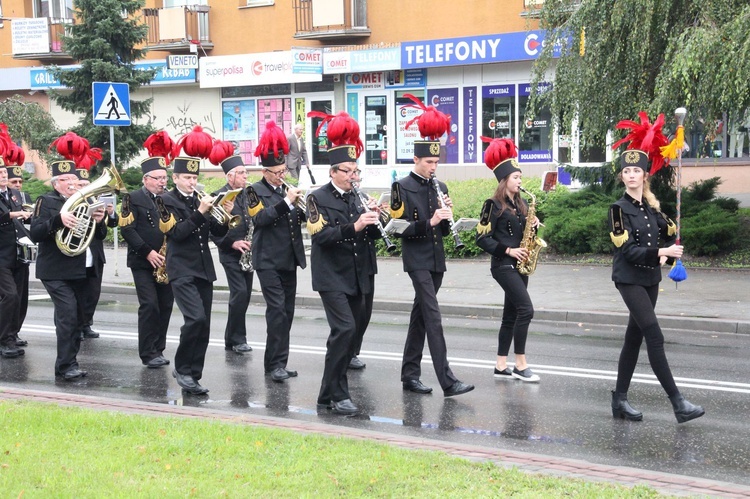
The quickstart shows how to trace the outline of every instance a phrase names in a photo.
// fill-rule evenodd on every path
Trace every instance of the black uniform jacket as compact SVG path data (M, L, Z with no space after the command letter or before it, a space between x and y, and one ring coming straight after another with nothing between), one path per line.
M425 179L412 172L392 185L391 212L393 217L407 220L411 223L403 233L397 236L402 238L402 251L403 265L406 272L418 270L428 270L434 272L446 272L443 238L450 234L450 225L448 221L444 221L434 227L430 225L430 220L435 211L441 206L431 180ZM441 190L446 196L448 192L446 185L440 181Z
M507 267L509 266L516 267L518 260L505 253L508 248L517 248L521 244L527 217L520 212L510 200L506 198L507 210L501 211L501 203L494 199L486 200L482 210L480 224L477 229L476 244L492 256L491 268ZM519 201L525 204L524 200Z
M676 241L676 225L663 214L650 207L645 201L642 203L634 199L626 193L621 199L611 205L609 213L610 235L616 247L613 262L612 280L617 283L651 286L660 282L662 278L658 252L660 246L669 246ZM667 263L671 265L671 258Z
M359 232L355 231L354 224L365 210L360 199L351 191L352 204L348 203L330 182L312 192L307 198L308 214L311 224L317 221L318 230L311 234L312 245L311 254L312 286L314 291L338 291L353 296L359 293L366 294L372 292L369 276L375 273L369 247L381 234L375 226L370 226Z
M247 192L254 225L252 262L255 270L276 270L289 271L296 270L297 265L302 268L306 268L306 260L301 230L301 226L306 220L306 214L297 208L291 209L283 197L278 194L264 179L250 186Z
M63 254L56 245L55 238L57 231L63 227L60 211L66 199L56 191L42 195L37 199L35 211L31 224L31 239L38 244L38 251L36 265L36 278L46 280L68 280L83 279L87 277L86 266L86 251L76 256L70 257ZM103 240L107 234L106 215L104 220L96 225L94 239Z
M9 199L7 205L4 196L0 201L0 268L15 268L22 264L18 262L17 248L16 241L22 237L28 236L28 232L21 221L17 219L11 219L10 212L22 211L22 205L25 201L23 200L22 195L18 190L8 188L8 193Z
M227 226L216 221L209 211L205 215L197 210L199 203L195 195L187 198L174 188L161 196L165 206L173 217L174 225L167 230L167 253L166 262L167 272L171 279L190 276L214 282L216 277L213 261L208 244L210 234L221 236L227 233Z
M164 235L159 227L159 214L150 192L142 188L126 195L129 199L130 211L133 216L133 221L122 227L122 236L128 245L127 266L134 269L149 270L154 269L146 258L152 250L158 252L164 241Z
M241 252L232 248L232 243L245 239L252 222L247 210L247 197L244 190L234 199L234 206L231 214L236 215L240 217L240 222L236 227L229 229L225 236L212 236L211 239L218 248L219 252L219 259L221 263L234 263L238 262L242 254ZM212 194L213 197L219 193L231 190L228 184Z

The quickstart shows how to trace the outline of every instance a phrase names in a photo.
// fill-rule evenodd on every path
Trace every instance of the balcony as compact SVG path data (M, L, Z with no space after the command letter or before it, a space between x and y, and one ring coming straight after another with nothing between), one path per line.
M173 52L181 52L190 51L192 46L199 46L205 51L210 50L214 47L209 34L209 5L192 5L169 8L146 8L142 10L144 20L148 27L148 36L146 44L150 50L161 50Z
M295 12L296 30L294 38L299 39L313 39L317 40L336 39L367 38L372 34L367 25L367 0L293 0L293 8Z
M74 22L72 18L20 18L11 20L12 32L12 54L14 59L47 61L53 63L67 62L72 61L70 55L63 51L62 42L62 37Z

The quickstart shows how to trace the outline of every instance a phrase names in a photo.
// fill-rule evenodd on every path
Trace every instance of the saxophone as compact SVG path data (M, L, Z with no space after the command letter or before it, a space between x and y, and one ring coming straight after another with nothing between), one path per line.
M163 243L158 252L161 256L165 258L165 263L162 265L154 269L153 273L155 280L158 284L169 284L169 279L166 268L167 241L166 235L164 237Z
M529 206L523 236L520 247L528 250L528 257L523 261L519 262L517 268L519 273L527 276L533 274L536 269L538 259L540 251L547 246L546 242L537 236L535 229L530 221L536 217L536 197L530 192L522 188L519 189L532 198Z
M239 263L240 267L243 272L253 272L254 269L252 263L252 245L250 250L244 252L239 259ZM254 224L249 220L248 226L248 230L244 240L251 242L254 230Z

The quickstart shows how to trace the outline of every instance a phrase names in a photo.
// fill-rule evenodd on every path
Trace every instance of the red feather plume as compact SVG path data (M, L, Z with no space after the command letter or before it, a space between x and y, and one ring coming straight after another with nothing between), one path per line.
M99 148L90 148L83 157L82 157L77 161L76 165L78 169L83 169L90 170L98 161L102 159L102 150Z
M221 162L230 157L234 155L235 148L233 143L228 141L216 140L214 143L212 150L208 158L211 163L218 166Z
M49 150L56 149L57 153L67 160L73 160L77 167L81 161L86 157L90 149L90 146L88 140L71 131L70 131L59 137L50 145Z
M6 166L20 166L24 164L25 158L25 154L23 148L11 142L3 155Z
M415 121L418 125L420 134L424 139L433 140L437 140L444 134L450 132L450 125L451 117L439 111L433 106L425 106L421 100L412 94L405 94L402 96L409 99L416 103L406 106L412 108L417 108L422 109L423 113L406 123L405 129L408 129Z
M281 128L278 127L274 121L268 121L265 126L265 130L259 140L259 143L255 151L254 156L267 158L270 153L274 157L279 156L279 151L283 151L284 155L289 153L289 145L286 136Z
M499 164L508 159L517 157L518 153L518 150L516 145L512 139L504 138L491 138L483 136L480 136L482 142L489 143L489 145L485 152L485 164L490 170L494 170Z
M364 149L364 145L361 140L360 135L360 128L358 122L347 113L342 111L335 116L316 111L311 111L307 117L317 117L323 119L316 131L316 137L325 123L329 123L327 130L327 137L333 147L345 145L354 145L358 158Z
M4 123L0 123L0 156L5 156L9 147L13 143L8 131L7 125Z
M146 148L149 156L152 157L164 157L166 165L170 164L173 158L173 151L175 144L173 140L165 130L161 130L150 135L143 144L144 148Z
M197 157L205 159L210 155L213 145L214 140L200 125L196 125L192 131L182 136L173 147L173 157L178 157L183 149L185 154L191 157Z
M613 150L617 148L628 141L629 143L626 149L635 149L644 151L648 156L651 163L650 175L654 174L664 166L669 164L669 160L664 158L661 154L661 147L667 146L669 142L668 138L664 136L662 130L665 120L663 113L659 115L652 125L649 120L647 113L643 111L638 113L640 119L640 123L630 120L623 120L617 123L615 129L629 129L630 131L624 138L618 141L612 146Z

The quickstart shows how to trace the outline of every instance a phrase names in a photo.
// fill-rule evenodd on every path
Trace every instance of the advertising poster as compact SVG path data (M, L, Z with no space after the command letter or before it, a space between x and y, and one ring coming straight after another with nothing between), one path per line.
M458 88L448 88L446 89L436 89L428 90L428 105L434 106L441 112L451 117L451 127L450 134L445 134L440 138L441 150L440 163L447 163L454 164L458 163L458 121L459 117L458 110Z
M397 149L396 156L396 161L412 162L414 155L414 141L421 138L416 122L407 130L405 127L408 122L423 112L419 108L407 107L414 104L410 102L398 103L396 106L396 127L397 125L396 138Z
M463 131L464 154L463 163L477 163L481 150L479 146L479 135L477 114L478 110L478 103L477 87L463 87Z
M238 154L242 157L245 164L255 164L255 158L253 155L257 142L256 100L242 100L240 101L223 101L222 108L223 140L235 142L238 146Z

